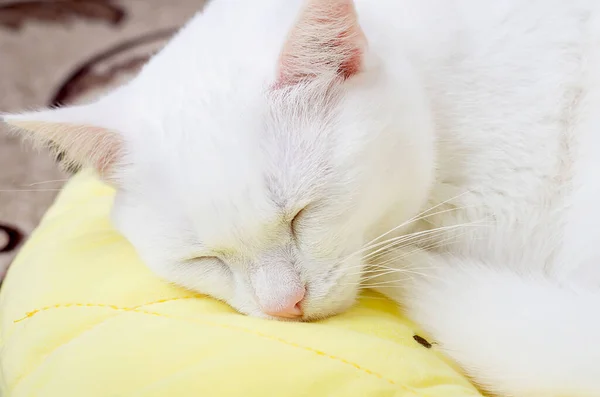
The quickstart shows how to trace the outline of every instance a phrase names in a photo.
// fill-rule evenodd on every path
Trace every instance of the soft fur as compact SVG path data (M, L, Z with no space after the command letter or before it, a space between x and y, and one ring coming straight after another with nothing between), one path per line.
M497 2L476 0L216 0L190 22L135 80L96 103L81 107L4 117L8 123L32 131L39 139L57 142L70 152L73 161L87 161L118 189L113 213L114 225L131 241L150 268L168 280L225 301L243 313L265 317L287 305L305 287L306 295L300 303L304 321L331 315L350 307L361 287L374 287L397 300L482 387L501 396L600 396L600 323L594 311L600 307L600 251L598 247L600 140L594 131L600 126L600 3L592 0L509 0Z

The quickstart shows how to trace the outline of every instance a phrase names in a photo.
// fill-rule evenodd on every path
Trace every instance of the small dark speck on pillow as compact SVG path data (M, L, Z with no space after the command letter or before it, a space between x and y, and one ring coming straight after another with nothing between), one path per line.
M424 338L418 335L414 335L413 338L416 342L429 349L429 348L433 347L431 346L433 345Z

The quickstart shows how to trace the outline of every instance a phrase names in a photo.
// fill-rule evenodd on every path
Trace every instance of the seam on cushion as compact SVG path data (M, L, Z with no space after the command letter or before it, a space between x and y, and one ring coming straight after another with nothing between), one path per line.
M316 353L321 356L338 361L340 361L345 364L350 364L355 368L363 371L370 375L375 375L380 380L386 381L394 386L398 387L404 391L409 393L414 397L426 397L424 393L418 394L411 388L402 384L399 384L378 374L361 367L358 365L338 357L304 346L300 345L274 337L267 335L260 335L260 332L258 336L266 337L267 339L272 340L305 350ZM166 381L199 364L199 362L195 362L195 363L184 368L179 369L135 391L133 394L137 395L145 389L152 390L156 388L157 384ZM236 329L255 334L255 331L234 327Z
M233 330L241 332L284 344L293 347L310 352L319 356L327 358L338 363L350 366L364 373L375 377L410 393L416 397L422 397L427 394L422 393L418 393L410 387L396 382L378 373L363 367L358 364L340 357L335 356L314 348L302 345L277 337L272 336L261 332L237 326L193 319L180 318L146 310L135 308L118 307L113 305L91 304L84 304L83 307L93 307L106 308L126 312L131 312L154 316L192 323L206 325L218 328ZM68 343L72 340L58 346L44 357L50 356L57 349ZM64 307L78 307L74 304L70 306L61 306ZM102 323L109 319L105 319L101 323L93 325L94 327ZM81 336L84 333L80 333L77 337ZM87 328L84 332L90 331Z
M73 307L96 307L109 308L114 310L125 311L137 309L147 306L163 303L181 300L185 300L190 299L197 298L197 296L191 296L187 297L169 298L160 300L149 302L139 305L128 307L120 307L116 305L104 304L82 303L68 303L58 304L47 306L27 312L25 316L16 320L13 320L13 323L18 323L28 319L32 317L41 312L48 311L54 309L66 308Z
M74 307L85 307L106 308L121 311L127 311L157 304L197 298L197 296L189 296L185 297L169 298L153 301L130 307L120 307L115 305L103 304L79 303L69 303L57 304L40 308L26 313L25 316L16 320L13 320L13 325L29 319L39 313L51 310ZM13 327L8 334L3 337L0 346L1 347L9 340L16 331Z
M67 345L80 337L86 333L103 324L108 320L113 319L125 313L126 312L122 312L108 317L103 319L99 322L92 325L80 331L79 333L72 337L67 341L56 346L51 350L45 354L37 364L30 371L20 375L13 382L12 386L9 384L8 391L9 397L23 379L34 371L42 365L44 361L62 347ZM102 308L111 308L106 306L102 306Z

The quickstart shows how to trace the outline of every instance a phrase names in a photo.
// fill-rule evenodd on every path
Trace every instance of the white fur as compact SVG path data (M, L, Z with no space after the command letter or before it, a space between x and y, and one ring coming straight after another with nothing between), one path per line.
M356 12L330 27L310 18L329 9L322 5L352 5L351 0L310 0L304 9L300 0L216 0L190 22L133 82L100 102L112 105L112 119L99 120L92 104L74 119L120 133L123 144L115 178L118 190L113 215L115 226L129 239L152 269L168 280L225 301L242 312L264 318L263 306L277 306L293 288L306 284L307 295L302 304L305 320L336 314L353 304L361 280L398 300L442 348L481 386L499 395L521 397L600 396L600 345L593 339L600 334L600 247L598 239L600 188L600 53L600 3L592 0L376 0L355 0ZM354 48L363 50L360 72L341 82L334 69ZM328 53L325 45L309 41L311 37L334 37L341 31L352 31L343 47ZM25 116L25 120L57 122L43 113Z

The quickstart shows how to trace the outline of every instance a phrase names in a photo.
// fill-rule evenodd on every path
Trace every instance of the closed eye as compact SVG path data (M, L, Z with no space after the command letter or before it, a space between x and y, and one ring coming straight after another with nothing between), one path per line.
M194 256L190 257L185 260L186 263L195 264L205 262L209 262L214 265L219 265L228 268L227 264L221 259L219 257L210 255L197 255L199 256Z
M291 221L291 232L295 239L297 238L298 228L299 230L299 225L298 225L301 220L302 216L305 215L307 207L304 207L304 208L297 212L296 214Z

